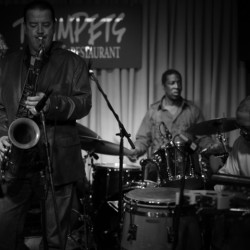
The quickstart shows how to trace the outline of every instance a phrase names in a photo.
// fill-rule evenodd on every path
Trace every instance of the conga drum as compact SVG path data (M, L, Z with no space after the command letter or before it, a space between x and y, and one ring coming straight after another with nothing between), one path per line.
M129 192L124 195L124 209L123 224L121 242L121 249L126 250L172 250L174 242L174 222L176 193L180 190L176 188L160 187L153 187L155 188L136 189ZM180 219L178 233L177 250L185 249L200 250L201 248L201 238L198 221L194 214L190 214L184 211Z

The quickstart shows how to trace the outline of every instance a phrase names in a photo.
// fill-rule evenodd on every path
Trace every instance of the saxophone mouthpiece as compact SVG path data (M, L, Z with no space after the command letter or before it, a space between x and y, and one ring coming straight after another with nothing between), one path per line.
M44 37L43 36L39 36L37 37L40 43L39 47L38 58L42 58L41 57L43 54L45 49L44 46Z

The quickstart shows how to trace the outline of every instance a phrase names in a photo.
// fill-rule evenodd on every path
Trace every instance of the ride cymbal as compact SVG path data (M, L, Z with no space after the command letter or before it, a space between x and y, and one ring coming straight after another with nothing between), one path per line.
M215 134L228 132L239 128L237 126L236 119L234 118L217 118L215 119L210 120L202 122L201 122L192 126L185 131L187 132L196 135L210 135Z

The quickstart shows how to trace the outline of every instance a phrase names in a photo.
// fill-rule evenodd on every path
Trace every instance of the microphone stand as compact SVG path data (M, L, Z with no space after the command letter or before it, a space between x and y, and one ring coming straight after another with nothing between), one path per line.
M48 141L46 128L45 121L45 117L43 111L40 111L41 122L42 124L44 134L45 142L45 147L47 159L47 169L45 169L45 177L48 177L47 176L47 172L49 176L49 183L51 188L53 203L54 207L55 217L57 225L58 231L58 236L61 250L63 250L62 236L60 224L58 214L58 209L55 197L54 182L52 174L52 169L50 156L49 145ZM42 207L43 209L43 217L42 215L43 221L43 225L45 229L46 225L46 222L45 211L46 213L45 204L45 197L44 202L44 203ZM47 250L48 248L47 244L47 240L45 239L46 244L44 245L44 249ZM44 184L46 190L47 184L47 178L46 178ZM46 236L43 235L44 239Z
M119 157L119 192L118 211L120 225L118 226L121 226L122 214L122 209L123 191L123 162L124 148L123 143L124 139L124 135L126 137L131 147L134 149L135 147L130 137L132 135L128 134L120 120L119 117L114 110L107 97L107 96L102 89L97 78L95 76L92 70L89 70L90 79L94 81L96 84L99 90L103 96L109 108L113 114L117 121L119 126L120 132L121 133L115 134L120 136L120 140ZM119 238L120 236L120 227L119 229Z

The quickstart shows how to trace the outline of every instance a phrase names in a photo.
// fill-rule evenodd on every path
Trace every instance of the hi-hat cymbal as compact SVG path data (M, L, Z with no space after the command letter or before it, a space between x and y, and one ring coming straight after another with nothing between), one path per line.
M96 138L85 136L80 136L81 146L82 149L89 152L91 151L91 152L109 155L119 155L120 151L120 146L117 144L111 142ZM128 155L130 152L130 150L124 147L124 155Z
M239 128L237 126L236 119L234 118L219 118L202 122L201 122L192 126L185 131L187 132L196 135L210 135L215 134L228 132Z
M76 125L80 136L86 136L96 138L100 138L97 133L96 133L88 128L78 123Z

